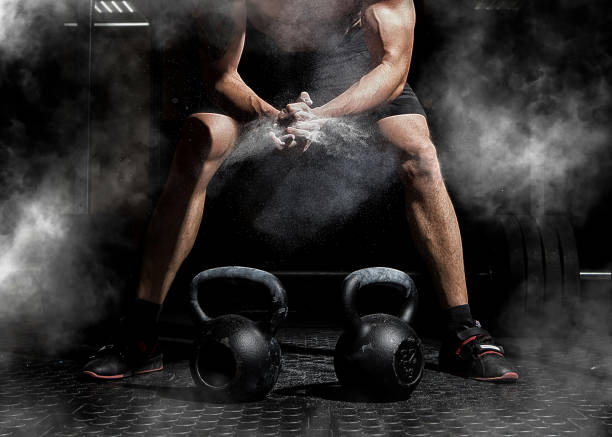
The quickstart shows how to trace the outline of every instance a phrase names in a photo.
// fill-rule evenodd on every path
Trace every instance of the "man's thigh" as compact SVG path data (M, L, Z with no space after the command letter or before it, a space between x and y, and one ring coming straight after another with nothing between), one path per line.
M430 133L427 120L422 114L401 114L388 117L378 120L377 125L380 133L386 141L403 152L411 154L418 153L420 149L431 146Z
M186 119L181 138L176 147L171 166L168 180L170 184L174 183L178 186L191 186L193 181L197 181L198 188L204 189L216 171L234 147L239 134L240 124L230 117L215 113L194 113Z

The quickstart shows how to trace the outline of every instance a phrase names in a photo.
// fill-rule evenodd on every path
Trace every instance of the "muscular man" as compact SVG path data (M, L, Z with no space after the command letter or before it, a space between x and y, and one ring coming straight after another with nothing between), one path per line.
M305 149L326 120L341 117L362 117L376 127L386 146L398 150L405 190L405 209L412 238L427 266L440 302L444 309L448 334L440 351L440 364L447 371L469 377L494 381L515 381L519 376L504 359L504 352L471 316L468 302L460 234L454 210L445 187L423 109L406 80L411 60L415 14L412 0L194 0L199 2L198 11L202 66L208 95L215 106L189 116L175 153L168 180L149 226L137 300L125 324L125 338L120 344L102 348L82 370L90 376L109 379L162 369L161 355L157 350L156 324L162 303L179 267L191 250L201 221L208 183L238 140L243 123L257 119L268 119L284 129L268 138L280 149ZM301 93L298 103L285 103L305 89L312 91L313 106L309 94Z

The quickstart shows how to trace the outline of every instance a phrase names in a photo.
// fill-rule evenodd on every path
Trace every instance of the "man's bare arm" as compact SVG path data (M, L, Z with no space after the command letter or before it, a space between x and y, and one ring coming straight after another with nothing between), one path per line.
M362 24L366 41L372 60L373 68L356 83L343 93L322 106L313 109L314 114L320 117L336 117L362 113L371 111L383 104L394 99L401 93L407 78L412 53L415 18L413 0L365 0L362 12Z
M262 99L244 83L237 70L244 45L246 28L246 7L245 0L200 0L198 4L198 20L201 43L200 54L207 92L214 102L235 119L244 122L263 116L274 118L278 115L278 110Z

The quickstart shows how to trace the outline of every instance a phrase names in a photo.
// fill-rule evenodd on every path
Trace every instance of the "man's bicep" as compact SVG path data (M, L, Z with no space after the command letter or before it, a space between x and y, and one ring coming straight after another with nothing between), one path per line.
M236 70L243 50L246 25L246 9L245 0L198 0L197 15L198 34L200 46L200 57L205 71L220 73Z
M373 63L377 64L382 62L399 63L409 63L411 58L413 43L415 19L413 0L366 0L364 4L362 15L362 24L367 45L371 55Z

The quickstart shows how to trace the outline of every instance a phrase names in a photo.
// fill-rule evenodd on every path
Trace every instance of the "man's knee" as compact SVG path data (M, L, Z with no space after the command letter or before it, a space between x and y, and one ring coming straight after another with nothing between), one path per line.
M403 114L405 115L392 116L379 120L378 125L381 133L387 142L398 150L400 159L402 174L405 182L416 186L429 187L437 179L441 179L441 175L435 146L430 139L429 130L425 117L417 114Z
M408 144L404 144L400 145L400 159L403 178L408 182L414 182L425 181L430 182L437 179L441 179L441 174L436 149L430 138L416 138Z
M223 159L231 150L235 142L238 135L238 123L230 117L224 115L212 113L195 113L187 117L183 129L181 140L177 148L177 152L180 150L196 162L201 163L214 160Z

